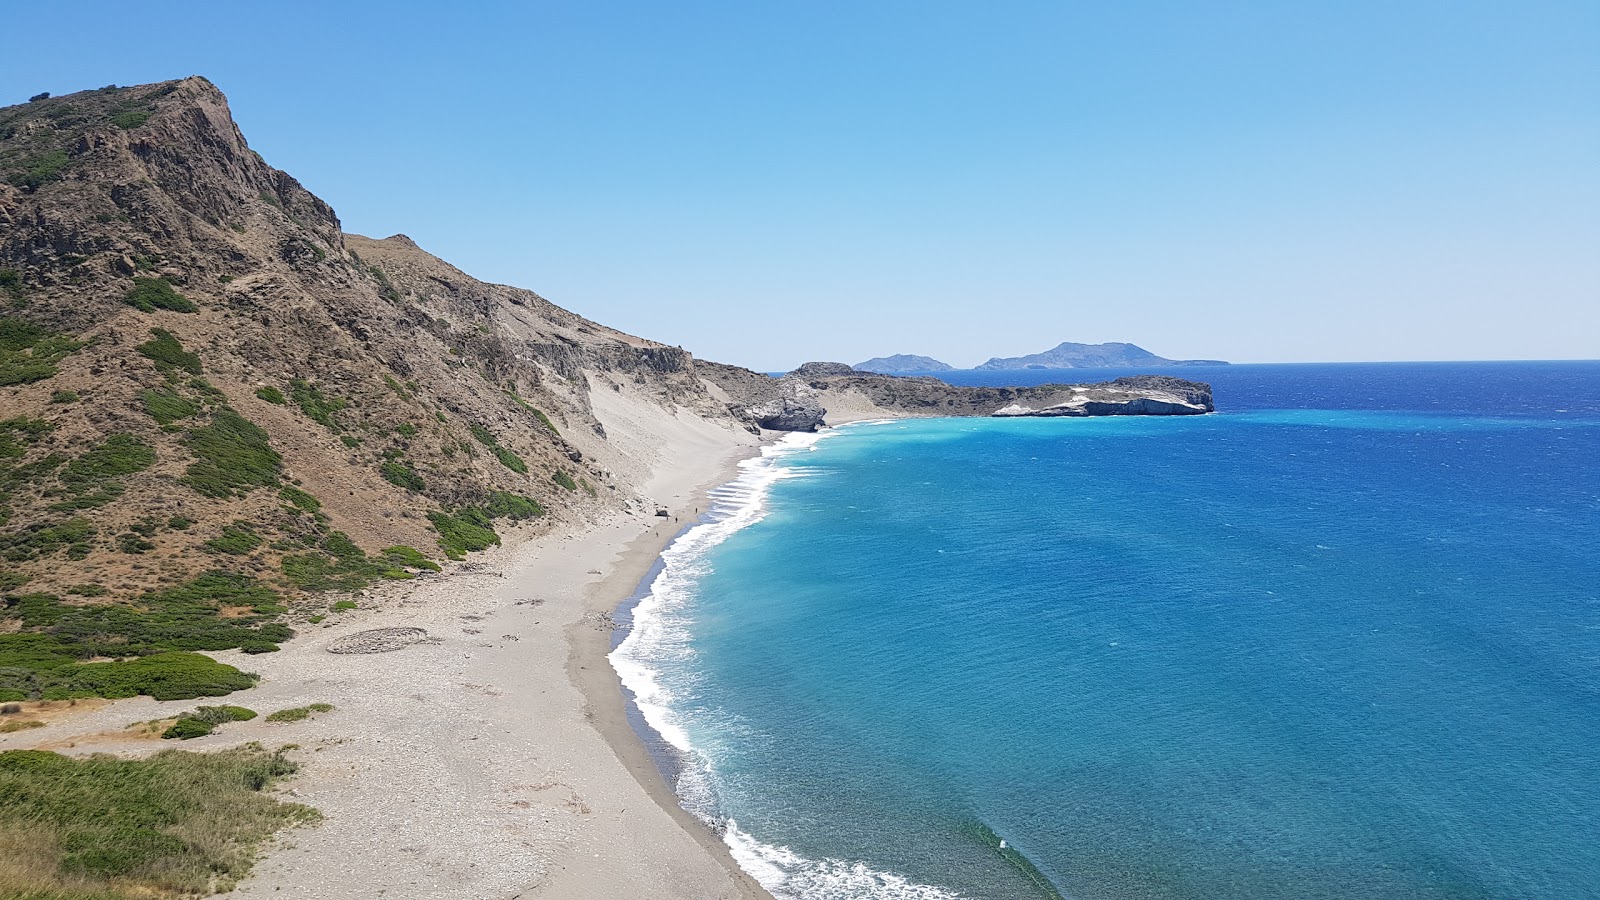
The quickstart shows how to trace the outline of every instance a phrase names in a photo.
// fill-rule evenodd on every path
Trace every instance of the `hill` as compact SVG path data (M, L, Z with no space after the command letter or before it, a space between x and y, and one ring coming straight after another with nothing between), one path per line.
M951 371L955 367L931 357L905 354L896 354L888 357L878 357L856 364L853 368L859 371L887 374L899 374L911 372L928 372Z
M1050 369L1081 368L1118 368L1122 367L1227 365L1223 360L1173 360L1158 356L1134 344L1117 342L1094 344L1064 342L1051 349L1040 353L1010 358L992 358L975 368L986 370Z
M708 387L687 351L601 327L526 290L476 281L398 235L380 240L345 234L333 209L250 149L214 85L196 77L154 85L104 88L0 109L0 510L0 697L149 691L142 681L103 688L76 661L201 649L274 649L300 620L327 611L321 593L406 577L499 542L499 531L589 518L605 507L654 508L641 494L652 422L683 413L711 428L751 430L758 415Z

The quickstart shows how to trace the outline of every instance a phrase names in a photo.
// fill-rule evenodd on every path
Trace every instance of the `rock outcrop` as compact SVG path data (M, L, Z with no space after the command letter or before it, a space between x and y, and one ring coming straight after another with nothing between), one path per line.
M853 410L854 417L935 416L1086 416L1109 415L1194 415L1214 410L1210 385L1166 376L1130 376L1103 383L1078 385L1053 384L1030 387L979 387L953 386L931 376L906 377L855 372L850 375L825 375L805 379L819 406ZM798 377L793 372L780 381Z

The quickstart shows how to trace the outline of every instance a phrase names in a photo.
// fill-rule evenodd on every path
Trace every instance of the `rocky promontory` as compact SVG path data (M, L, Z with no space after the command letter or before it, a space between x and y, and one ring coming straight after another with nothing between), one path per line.
M731 398L730 411L758 427L777 430L813 431L825 425L866 418L957 416L1032 417L1077 417L1123 415L1195 415L1214 411L1210 384L1157 375L1130 376L1095 384L1052 384L1030 387L985 387L953 386L931 376L898 376L859 372L841 363L810 362L775 380L733 367L696 360L697 372Z

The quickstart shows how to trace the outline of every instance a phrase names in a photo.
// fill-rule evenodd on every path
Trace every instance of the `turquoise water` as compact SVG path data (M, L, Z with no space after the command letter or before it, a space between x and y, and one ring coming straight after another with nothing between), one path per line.
M687 807L723 828L739 860L781 898L1568 898L1600 895L1600 363L1415 366L1236 367L1210 372L1223 413L1209 417L1072 420L924 420L855 426L787 441L723 491L713 519L675 544L614 660L645 716L679 752L678 787Z

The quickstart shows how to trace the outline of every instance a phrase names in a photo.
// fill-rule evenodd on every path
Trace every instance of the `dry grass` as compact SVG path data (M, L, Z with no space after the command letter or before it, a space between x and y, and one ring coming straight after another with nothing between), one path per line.
M266 789L296 769L283 755L251 746L213 753L163 752L141 761L101 755L78 759L40 751L0 752L0 897L42 900L192 896L230 888L251 869L257 847L280 828L317 821L318 814L306 806L278 801Z

